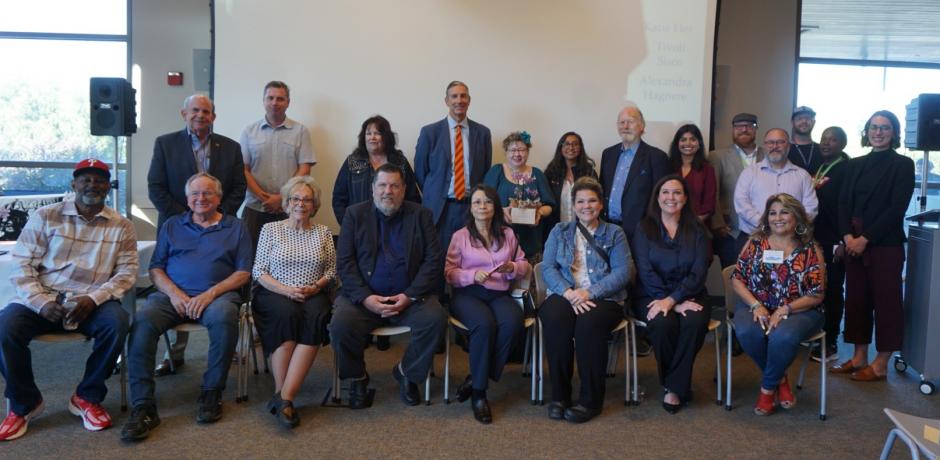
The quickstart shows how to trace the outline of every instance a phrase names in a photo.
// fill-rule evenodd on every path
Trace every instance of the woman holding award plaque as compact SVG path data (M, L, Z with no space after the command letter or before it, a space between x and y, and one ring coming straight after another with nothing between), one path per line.
M532 137L524 131L510 133L503 141L503 147L506 153L506 163L493 166L484 178L484 183L496 189L502 205L506 223L510 224L518 239L523 250L530 261L537 262L541 257L543 237L540 221L551 214L556 202L547 179L541 170L527 164Z

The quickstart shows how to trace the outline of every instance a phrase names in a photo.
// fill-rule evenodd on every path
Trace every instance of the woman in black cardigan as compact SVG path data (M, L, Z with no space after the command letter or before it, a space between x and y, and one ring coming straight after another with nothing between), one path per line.
M901 349L903 338L902 284L901 276L905 258L903 245L906 240L903 227L903 219L912 197L914 185L914 161L893 150L900 146L900 123L893 113L883 110L874 113L865 124L861 145L872 147L871 152L861 157L850 160L846 166L844 186L840 195L839 224L845 245L846 263L845 342L855 344L854 357L831 368L834 373L851 374L852 379L858 381L877 381L886 379L888 361L892 352ZM869 365L868 350L874 325L877 355Z

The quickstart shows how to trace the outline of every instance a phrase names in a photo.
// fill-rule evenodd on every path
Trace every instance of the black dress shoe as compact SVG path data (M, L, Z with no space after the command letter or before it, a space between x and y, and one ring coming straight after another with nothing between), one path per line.
M574 423L582 423L587 422L601 413L601 409L591 409L579 404L565 410L564 417L567 421Z
M299 425L300 421L299 416L293 406L292 401L287 401L282 399L279 392L276 392L271 398L267 404L266 407L269 412L277 418L278 423L285 427L285 428L292 429Z
M488 424L492 423L492 417L487 398L473 398L471 405L475 419L482 424Z
M557 420L563 420L565 417L565 411L569 405L562 402L556 401L551 401L548 406L548 415L550 419Z
M213 423L221 419L222 415L221 390L203 390L197 400L198 406L196 419L198 423Z
M140 405L133 408L130 416L121 431L121 439L124 441L139 441L145 439L153 428L157 427L161 422L155 407L151 405Z
M397 363L393 368L393 377L398 381L400 397L403 403L410 406L414 406L420 404L420 395L418 389L417 384L410 382L401 372Z
M472 394L472 378L469 374L464 381L458 387L456 391L456 398L458 402L463 402L470 398Z
M371 406L371 398L369 398L369 390L368 385L370 381L368 373L366 373L365 377L361 379L351 381L349 389L349 407L352 409L363 409Z
M681 404L673 404L663 401L662 406L667 413L671 414L675 414L680 410L681 406Z
M173 366L171 367L169 359L164 359L161 363L156 366L154 370L154 377L160 377L176 373L185 363L183 359L177 360L173 360Z

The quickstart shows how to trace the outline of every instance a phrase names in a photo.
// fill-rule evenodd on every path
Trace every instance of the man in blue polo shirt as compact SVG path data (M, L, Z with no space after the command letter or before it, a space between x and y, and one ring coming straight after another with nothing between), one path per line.
M122 431L122 439L129 441L143 440L160 423L154 395L154 363L158 339L167 329L188 321L198 322L208 329L210 340L208 368L203 377L196 419L198 423L211 423L220 419L222 413L221 396L235 349L237 337L238 308L242 299L239 290L250 278L253 255L251 239L243 223L233 216L218 211L222 198L222 186L218 179L206 173L197 173L186 182L185 191L190 212L169 218L159 233L158 242L150 263L150 275L158 291L149 297L145 306L136 313L130 334L128 361L133 411Z

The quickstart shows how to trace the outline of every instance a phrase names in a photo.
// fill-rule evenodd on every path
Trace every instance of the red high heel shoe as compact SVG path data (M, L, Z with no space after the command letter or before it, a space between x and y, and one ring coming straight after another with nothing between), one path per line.
M788 377L785 375L778 386L777 391L777 396L780 407L784 409L790 409L796 405L796 398L792 391L788 381Z
M775 393L767 394L761 391L757 402L754 407L754 413L758 415L765 416L769 415L773 413L775 408Z

